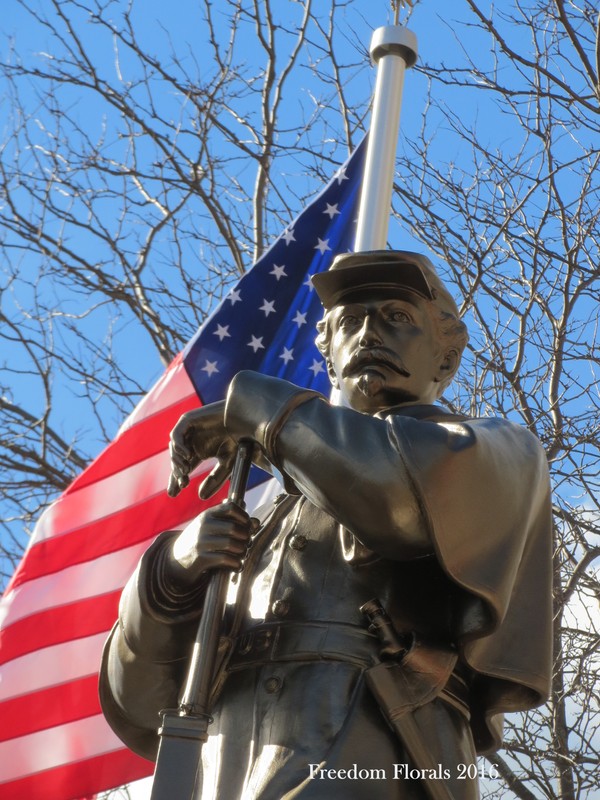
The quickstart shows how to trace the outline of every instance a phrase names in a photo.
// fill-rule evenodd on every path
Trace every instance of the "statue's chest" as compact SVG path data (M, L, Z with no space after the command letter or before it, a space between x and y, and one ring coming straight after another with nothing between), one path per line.
M254 624L259 621L276 622L329 621L363 626L366 622L358 609L375 596L381 601L401 629L422 629L423 625L430 629L429 610L435 608L435 627L447 630L446 613L440 612L440 595L448 593L448 584L433 559L405 562L379 558L357 543L355 547L348 546L352 537L330 516L313 505L304 498L300 498L272 534L269 543L249 578L251 583L248 597L249 623ZM441 607L449 609L450 604L442 602Z

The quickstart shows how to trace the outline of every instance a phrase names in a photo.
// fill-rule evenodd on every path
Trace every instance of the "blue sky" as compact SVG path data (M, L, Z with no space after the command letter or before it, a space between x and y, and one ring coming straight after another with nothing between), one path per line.
M164 369L145 333L127 314L105 303L94 305L96 298L69 291L54 280L45 287L47 305L74 315L73 326L78 334L111 342L115 359L142 395ZM454 115L469 129L476 129L478 139L509 151L515 144L515 128L496 106L490 93L448 86L438 97L439 107L428 109L427 126L433 135L430 158L465 172L465 182L472 181L477 168L468 146L451 129L447 115ZM169 4L155 0L134 3L132 17L137 35L147 50L163 60L179 59L201 80L210 79L213 68L207 56L207 27L195 2L184 0ZM468 15L461 3L449 6L440 0L417 3L409 24L418 37L420 61L450 65L463 62L463 47L488 66L492 59L486 41L472 28L467 41L460 20ZM354 61L357 65L346 72L348 96L360 105L371 97L376 72L365 59L373 28L391 21L390 2L355 0L339 12L335 51L341 61ZM291 141L319 103L325 127L320 128L333 162L321 167L325 178L346 155L337 143L342 137L332 88L315 83L314 73L307 67L297 72L284 97L288 131L281 136ZM53 381L52 391L62 410L51 421L68 441L76 434L88 456L96 455L107 435L115 434L124 413L110 405L108 396L97 398L105 429L101 432L69 376L67 363ZM16 0L4 4L2 49L6 56L11 40L15 58L43 67L52 65L60 52L45 28L35 23ZM128 147L118 133L119 118L89 92L72 86L61 90L60 102L68 106L69 115L93 142L103 136L107 150L119 155ZM77 33L96 62L101 75L118 87L139 78L138 66L121 46L117 52L111 38L81 12L74 16ZM428 100L428 82L418 68L406 73L399 152L410 155L411 140L419 134ZM41 123L29 126L33 143L46 148L60 117L44 106L42 82L30 81L20 84L27 111ZM323 184L294 157L281 150L272 168L281 178L283 195L287 186L293 186L306 200L318 192ZM13 378L12 392L17 400L22 398L39 414L44 402L37 376L24 374ZM156 90L162 116L182 119L184 131L189 121L181 107L181 97L157 83ZM247 25L236 49L235 62L252 72L257 57L253 28ZM395 221L390 228L390 244L404 249L422 249L406 223ZM167 230L155 252L155 267L166 275L176 255ZM192 278L199 282L209 279L202 271L202 247L192 238L185 243ZM292 1L274 4L282 26L288 25L292 33L301 16L301 5ZM73 242L90 262L102 257L109 269L111 254L102 252L72 229ZM7 299L11 314L18 314L18 305L31 303L32 289L21 282ZM271 236L276 236L301 210L299 204L271 216ZM133 252L145 220L129 218L120 234ZM250 194L255 177L255 166L241 162L236 177ZM19 262L20 277L37 275L40 261L30 254ZM319 57L318 38L314 32L303 56L307 65ZM235 113L257 115L250 107L252 98L236 97ZM61 347L62 337L72 337L73 331L56 323L53 346ZM227 40L220 4L213 5L218 34ZM198 145L191 129L180 145L190 153ZM32 0L31 5L42 13L52 13L50 0ZM111 232L111 215L117 219L121 210L107 199L106 214ZM316 0L312 7L323 16L331 4L327 0ZM1 108L8 131L11 106L6 96ZM107 6L116 17L127 5L119 2ZM218 231L209 225L204 232L208 239L218 239ZM25 167L32 168L35 153L31 150L24 160ZM79 348L80 358L89 359L89 348ZM231 148L222 142L222 156L231 155ZM238 126L240 138L248 135L243 125ZM144 215L157 212L146 205ZM220 296L213 297L212 307L216 306ZM58 226L48 228L58 234ZM401 186L403 175L396 176Z
M435 86L431 98L426 76L418 68L407 73L399 150L409 163L427 110L426 132L431 138L428 154L431 163L463 185L466 205L487 192L515 196L530 186L541 161L535 136L523 148L523 129L490 92L483 91L468 74L469 86ZM90 295L68 292L57 283L47 286L47 305L74 314L74 331L57 324L55 344L60 349L62 337L85 335L102 346L111 339L115 358L140 396L161 374L163 366L146 333L127 314L106 304L96 307ZM206 26L193 0L178 0L169 4L155 0L136 0L134 14L136 31L146 48L163 58L176 56L205 78L210 77ZM474 28L460 24L470 17L463 3L423 0L417 3L409 25L418 37L421 61L445 67L465 65L469 56L485 70L495 63L487 39ZM57 405L51 422L67 440L77 436L82 450L93 458L124 419L120 409L105 396L96 397L104 428L93 415L82 390L64 364L56 373L52 388ZM372 28L390 21L390 3L383 0L353 0L340 15L336 49L341 59L354 59L358 65L348 72L348 91L358 105L371 95L376 73L361 55L369 43ZM313 134L327 140L326 156L339 163L344 157L333 92L326 86L318 86L307 68L295 78L284 98L290 142L319 102L332 105L323 111L324 126ZM56 54L52 40L26 14L17 0L6 0L2 10L2 51L7 56L10 38L17 56L30 63L43 63ZM126 146L117 135L116 120L86 92L75 88L62 95L72 117L82 123L92 140L106 130L107 144L117 154ZM104 75L116 83L134 80L136 66L121 50L118 62L110 39L82 17L77 27ZM281 177L282 195L292 185L305 198L315 195L323 185L297 156L281 151L273 168ZM454 129L461 125L509 165L522 165L520 180L504 185L501 171L492 174L492 186L484 184L486 161ZM579 411L592 397L578 394L577 381L587 387L595 378L592 361L573 359L561 390L564 408ZM48 128L31 128L36 144L44 145L57 118L40 101L41 85L32 82L23 91L28 111ZM591 129L567 123L554 131L559 141L554 153L565 165L591 137ZM571 357L595 338L597 298L591 297L573 323ZM9 388L16 400L37 411L43 404L38 377L27 373L26 364ZM523 365L523 375L530 374L530 386L537 387L540 407L547 411L545 368L534 346L533 359ZM390 229L390 244L400 248L423 250L407 219L395 219ZM191 238L184 244L193 282L213 280L203 265L202 242ZM567 205L573 210L582 194L582 178L566 167L557 174ZM32 289L22 282L5 293L6 312L17 319L20 306L31 302ZM518 264L508 258L499 281L499 294L519 298ZM489 300L483 299L492 320L498 311L505 325L504 354L513 354L518 342L512 319ZM156 251L157 274L169 277L169 265L176 252L167 230ZM240 40L236 58L251 70L256 61L256 44L250 28ZM274 0L282 24L296 25L301 9L297 2ZM548 200L544 190L534 194L524 213L525 222L533 224ZM160 104L163 115L178 118L182 98L162 89ZM284 218L282 202L272 214L270 232L274 236L301 211L299 204ZM0 91L0 143L10 128L10 97ZM564 479L563 492L575 506L586 499L575 477ZM462 232L460 214L441 199L436 201L446 223ZM145 215L154 212L145 208L124 233L134 250ZM508 62L501 62L501 79L515 88L522 81L517 68ZM560 255L561 233L556 221L547 220L548 245ZM545 320L539 317L528 332L530 343L553 333ZM236 176L246 190L254 181L254 165L241 163ZM40 263L30 255L20 261L20 277L36 276ZM511 28L511 40L530 53L527 27ZM517 415L509 390L500 388L495 399L506 403L507 413ZM475 220L475 236L484 238L494 228L486 219ZM564 298L544 286L549 303L557 313ZM249 114L249 99L239 96L234 110ZM83 360L90 358L90 348L70 343ZM556 61L568 82L575 79L566 62ZM51 0L30 0L38 9L51 10ZM324 13L330 6L329 0L316 0L314 8ZM97 253L83 239L80 245L92 261ZM477 345L477 328L469 312L466 317ZM203 232L207 239L219 235L208 223ZM305 53L307 61L319 55L314 45ZM185 147L194 148L194 132L185 139ZM108 201L107 218L120 212ZM217 21L225 4L213 3ZM111 5L116 15L126 4L117 2ZM193 332L193 309L189 309L189 333ZM399 185L415 176L397 175ZM335 169L325 163L323 172L329 176ZM531 241L512 242L527 250ZM201 311L219 302L216 295ZM568 476L572 464L566 462L563 472ZM13 352L0 356L15 361ZM544 34L541 19L536 35ZM252 214L240 203L241 213ZM498 250L491 249L488 264ZM190 120L183 111L184 127ZM232 152L223 144L223 155ZM542 117L549 109L540 107ZM240 136L247 135L240 124Z
M459 125L474 133L480 143L501 154L508 164L521 157L523 164L522 185L501 187L506 194L528 184L527 169L535 170L536 158L533 152L520 153L523 131L490 92L480 90L468 75L469 86L436 86L433 94L436 104L429 106L429 83L418 67L406 76L399 153L410 159L427 110L428 158L443 172L451 173L465 187L465 201L491 189L479 181L483 160L453 129ZM71 292L55 282L45 290L48 305L73 314L75 333L112 342L115 358L140 395L160 376L163 367L146 334L126 313L107 304L94 306L95 298ZM154 0L138 0L132 7L136 32L144 46L162 59L179 59L202 79L210 79L213 68L207 53L207 26L192 0L168 4ZM463 64L469 55L486 70L494 64L488 41L477 29L460 24L470 18L462 2L449 5L439 0L423 0L417 3L409 23L419 42L420 62L448 67ZM355 0L339 13L336 48L339 58L357 62L346 74L348 94L359 105L371 96L376 71L364 59L373 28L391 21L390 2ZM315 83L314 73L305 65L287 89L284 100L288 128L281 139L292 141L318 102L322 107L322 126L313 133L328 142L325 152L333 162L322 166L323 176L330 176L345 153L338 143L342 137L332 88ZM110 404L108 394L97 399L105 430L100 430L68 373L67 363L54 379L52 390L61 410L51 421L68 441L76 435L90 458L98 452L107 436L114 434L123 419L123 412ZM11 38L17 59L41 65L54 62L56 45L41 26L33 23L17 0L11 0L3 6L3 51L6 56ZM92 141L104 135L109 150L119 155L127 146L118 134L116 115L78 86L62 92L61 100ZM126 85L138 77L137 66L120 47L117 60L113 41L80 12L77 31L98 64L101 74L116 85ZM274 172L281 177L282 196L292 185L305 199L315 195L323 184L307 166L282 148L274 164ZM28 112L46 128L30 126L33 142L45 147L58 117L41 103L42 85L34 81L21 85ZM38 413L44 402L36 375L13 376L12 393ZM411 219L394 220L390 228L390 244L399 248L424 249L411 230ZM185 244L191 279L199 283L214 279L203 268L202 244L190 237ZM251 72L257 60L254 32L249 25L238 43L235 60ZM181 97L157 84L161 114L168 118L181 116L184 130L190 119L181 110ZM154 255L157 272L167 276L176 252L166 230ZM281 204L271 216L270 233L274 237L301 211L299 203L285 210ZM293 30L300 17L301 5L291 1L274 4L282 24ZM11 314L18 315L19 305L31 302L32 289L22 282L5 296ZM127 220L122 236L134 252L145 221L141 212L138 218ZM255 165L240 163L235 177L249 194L255 177ZM575 148L575 137L588 135L585 131L565 130L561 147L565 162ZM90 261L102 257L110 268L110 253L99 253L83 237L77 245ZM187 335L193 334L195 316L199 318L219 301L218 291L197 313L190 307ZM19 262L20 277L37 275L40 261L30 255ZM528 31L512 26L511 38L528 53ZM519 73L511 64L502 63L502 79L517 86ZM581 186L564 171L565 193L576 199ZM441 203L440 212L449 226L461 225L455 211ZM220 4L212 4L219 35L227 39ZM234 111L251 115L249 97L237 96ZM10 124L10 102L6 95L0 107L6 131ZM196 135L191 131L182 137L182 147L191 152L196 145ZM61 346L61 337L72 336L73 331L56 324L54 345ZM303 55L306 64L319 57L318 44L310 44ZM33 6L49 13L52 7L50 0L32 0ZM119 208L107 199L106 217L119 217ZM315 0L314 9L323 14L331 6L327 0ZM218 239L217 229L208 224L203 232L207 239ZM240 202L235 210L251 218L251 207ZM116 17L127 5L119 2L108 5ZM533 197L531 208L542 207L545 197ZM74 348L85 359L90 359L89 348ZM222 156L231 155L231 148L222 143ZM33 150L25 159L25 165L33 165ZM495 175L492 189L502 182L502 175ZM243 125L237 126L241 137L248 134ZM397 175L398 184L413 177ZM153 215L152 207L144 207L143 214Z

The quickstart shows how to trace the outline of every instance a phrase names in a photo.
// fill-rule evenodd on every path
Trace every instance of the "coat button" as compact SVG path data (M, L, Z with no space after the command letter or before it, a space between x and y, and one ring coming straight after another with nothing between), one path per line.
M273 633L271 630L263 630L255 633L254 638L253 647L258 651L264 651L268 650L271 645Z
M268 678L264 683L264 686L267 693L271 693L271 694L279 692L282 686L282 682L281 678L273 676L275 677Z
M306 546L308 541L307 537L303 534L295 534L290 540L289 544L291 548L298 551L303 550Z
M273 602L271 609L272 613L277 617L282 617L286 616L289 610L289 604L286 600L278 599Z

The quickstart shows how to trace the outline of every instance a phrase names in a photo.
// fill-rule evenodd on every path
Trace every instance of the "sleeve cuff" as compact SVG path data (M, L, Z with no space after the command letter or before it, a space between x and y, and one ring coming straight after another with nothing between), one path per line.
M225 410L225 426L229 434L237 440L244 439L251 439L259 445L268 459L278 470L282 471L277 454L277 437L290 415L300 406L315 399L326 400L321 394L315 391L302 389L284 380L248 371L242 371L236 375L230 385Z
M173 660L181 656L194 633L202 608L206 587L205 581L188 593L181 592L168 578L164 567L167 551L178 532L171 531L160 535L143 556L136 571L124 589L120 606L120 622L127 645L135 654L150 658L156 662Z

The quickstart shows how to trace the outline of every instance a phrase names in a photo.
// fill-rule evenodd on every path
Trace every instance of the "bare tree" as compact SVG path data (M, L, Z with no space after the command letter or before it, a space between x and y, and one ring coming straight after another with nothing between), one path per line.
M346 156L369 100L367 84L359 107L346 105L345 92L355 70L369 71L365 53L357 43L343 64L331 60L335 39L350 36L348 24L337 24L349 3L335 1L315 14L310 0L280 14L269 1L187 4L188 26L202 32L202 47L173 43L166 28L152 34L162 47L160 58L144 45L143 4L112 2L19 2L21 25L39 44L38 52L26 53L18 35L5 46L2 73L6 124L0 154L2 249L2 389L3 421L0 482L5 508L3 578L12 571L24 543L20 529L27 532L47 502L65 487L114 432L157 375L179 351L229 285L241 275ZM76 418L63 413L71 402L77 402Z
M596 796L600 784L598 682L600 521L598 471L600 465L597 328L600 279L598 248L600 236L599 170L600 90L598 79L598 10L590 3L531 0L491 8L485 3L468 0L462 13L470 31L454 27L462 45L455 64L427 63L421 70L431 86L420 129L407 143L398 173L407 178L397 191L397 214L411 223L414 235L443 258L460 288L472 338L459 391L452 403L471 414L500 414L526 424L544 443L552 472L555 507L555 664L551 699L547 707L510 719L507 751L492 758L512 795L527 800L534 797L579 800ZM457 114L449 98L459 90L478 115ZM490 788L490 797L506 797L505 785ZM438 157L440 144L455 155L453 161Z
M344 158L365 127L372 75L365 46L366 14L373 25L384 23L390 4L312 0L284 5L262 0L186 3L188 37L157 26L149 37L144 4L97 0L15 0L38 52L28 53L19 36L4 47L1 77L4 87L0 203L2 271L0 488L3 498L3 578L9 573L41 508L65 486L111 436L154 378L183 345L214 304ZM462 300L472 339L457 386L445 402L467 413L502 415L529 426L546 446L555 492L555 665L552 698L546 707L509 718L507 749L482 764L485 798L592 800L599 786L598 637L599 475L597 361L599 104L597 10L588 0L511 0L499 10L480 0L464 0L451 8L432 0L415 8L412 26L426 38L437 9L444 14L437 34L445 45L428 51L410 79L418 89L419 113L405 114L394 207L399 223L392 236L398 246L410 235L434 253Z

